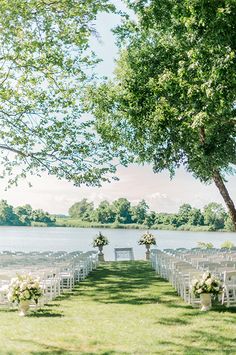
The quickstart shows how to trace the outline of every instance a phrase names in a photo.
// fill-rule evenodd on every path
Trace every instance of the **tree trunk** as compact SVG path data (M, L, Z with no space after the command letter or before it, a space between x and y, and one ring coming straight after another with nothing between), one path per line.
M215 171L213 177L213 179L223 198L228 209L233 223L234 229L236 232L236 210L233 202L231 198L230 197L223 180L219 172L220 171Z

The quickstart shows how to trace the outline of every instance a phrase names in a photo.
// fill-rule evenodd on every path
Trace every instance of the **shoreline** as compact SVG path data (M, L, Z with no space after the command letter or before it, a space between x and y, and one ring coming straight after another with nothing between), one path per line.
M35 228L70 228L99 229L99 228L104 229L114 229L137 230L144 230L142 231L151 230L163 230L168 231L191 232L208 232L215 233L213 232L232 233L236 233L236 232L224 229L213 229L209 226L193 226L183 225L176 228L172 226L166 225L160 224L162 225L146 226L147 225L129 224L126 225L122 224L104 224L80 222L76 221L76 223L71 222L67 221L70 223L58 223L47 225L42 223L42 224L28 226L20 225L1 225L0 227L11 227L16 228L14 227Z

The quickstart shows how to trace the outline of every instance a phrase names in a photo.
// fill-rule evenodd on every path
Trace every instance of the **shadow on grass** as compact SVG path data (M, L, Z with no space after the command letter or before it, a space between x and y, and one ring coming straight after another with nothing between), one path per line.
M44 355L49 354L58 355L62 354L67 355L73 354L86 355L113 355L117 354L124 355L128 352L116 351L113 350L99 351L94 352L92 351L89 352L81 351L79 344L77 345L78 349L74 350L69 350L63 347L60 347L46 344L33 340L24 339L20 339L20 342L28 344L39 347L42 349L38 351L31 351L30 354L35 355ZM9 355L13 355L13 353L9 353ZM19 339L14 339L17 340Z
M188 350L190 355L195 353L193 351L197 351L197 349L199 349L199 341L204 344L208 344L208 348L207 346L209 352L213 352L221 354L236 354L236 337L232 338L222 335L218 332L217 337L215 333L210 331L212 330L208 329L206 331L204 330L196 330L195 329L194 334L186 337L191 344L194 344L194 342L197 342L196 346L190 345L192 346L186 346L186 351ZM220 351L217 352L217 349L220 349ZM211 349L212 346L212 351Z
M228 308L224 306L220 305L213 305L213 306L210 311L210 312L213 316L213 319L215 319L214 317L214 313L218 314L222 314L222 316L233 314L235 314L236 312L236 307L230 307ZM187 316L191 317L195 317L196 315L200 316L204 316L209 313L202 312L199 308L194 308L190 305L191 306L183 307L184 308L188 308L192 311L188 312L182 314L183 317ZM229 319L230 322L235 323L236 323L236 318L226 318L224 319ZM194 313L193 311L194 310ZM236 354L236 351L235 352Z
M158 324L175 326L178 325L186 325L191 323L189 321L185 319L177 318L171 317L173 318L162 318L157 322Z
M149 263L138 261L140 262L111 262L104 265L91 274L88 279L80 284L76 290L80 298L89 298L97 302L104 303L113 303L138 305L145 304L155 304L159 302L158 288L167 287L169 292L169 284L164 280L156 276Z
M81 352L81 350L78 354L78 352L62 350L50 350L48 351L35 351L30 353L30 354L35 355L42 355L53 354L57 355L61 354L68 355L72 354L87 355L117 355L115 354L121 355L125 355L129 354L126 352L122 352L110 350L108 350L104 352ZM12 355L14 354L10 354L8 355Z
M16 308L11 309L7 308L0 308L0 313L9 313L16 312L19 310Z
M157 276L148 262L138 261L133 262L111 262L105 263L96 270L90 274L88 278L75 287L75 289L71 292L67 292L57 297L55 301L64 301L78 296L81 301L83 298L92 300L96 302L107 304L112 303L137 305L161 303L168 307L172 308L191 309L192 307L183 303L175 291L167 281Z
M65 316L61 313L52 311L51 309L38 309L29 313L27 317L34 318L60 318Z
M21 343L24 343L30 345L36 346L42 349L38 351L31 351L30 354L38 355L53 354L57 355L62 354L66 355L73 354L78 354L72 351L68 351L68 349L56 346L50 345L45 344L34 340L32 338L31 340L27 339L15 339L13 340L17 340ZM27 353L28 355L28 352Z

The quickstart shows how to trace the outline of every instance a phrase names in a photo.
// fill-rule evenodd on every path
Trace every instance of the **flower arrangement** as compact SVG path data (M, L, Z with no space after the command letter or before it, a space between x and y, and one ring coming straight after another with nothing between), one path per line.
M217 295L223 291L223 289L221 281L213 276L212 276L210 272L205 272L200 279L196 279L192 280L192 288L191 286L192 291L196 296L201 294L204 293L209 293L215 295Z
M39 280L38 278L34 278L30 275L17 275L17 277L12 279L10 284L9 287L8 297L9 301L14 303L14 302L18 304L22 301L26 301L33 300L37 303L38 303L38 299L42 296L43 292L42 288L40 287Z
M93 241L93 247L98 247L108 245L109 243L108 239L100 232L99 231L98 237L97 235Z
M156 241L154 235L153 235L148 231L143 235L142 235L138 242L139 245L156 245Z

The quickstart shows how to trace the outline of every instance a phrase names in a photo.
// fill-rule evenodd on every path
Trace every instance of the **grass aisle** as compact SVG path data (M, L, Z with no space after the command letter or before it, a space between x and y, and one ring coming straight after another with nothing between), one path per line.
M0 354L88 354L110 355L117 354L217 354L236 354L236 309L214 309L209 312L201 312L183 303L169 284L156 276L147 263L140 261L135 262L107 263L101 266L89 276L89 278L78 286L73 293L64 295L40 311L31 313L28 317L20 318L16 311L0 310Z

